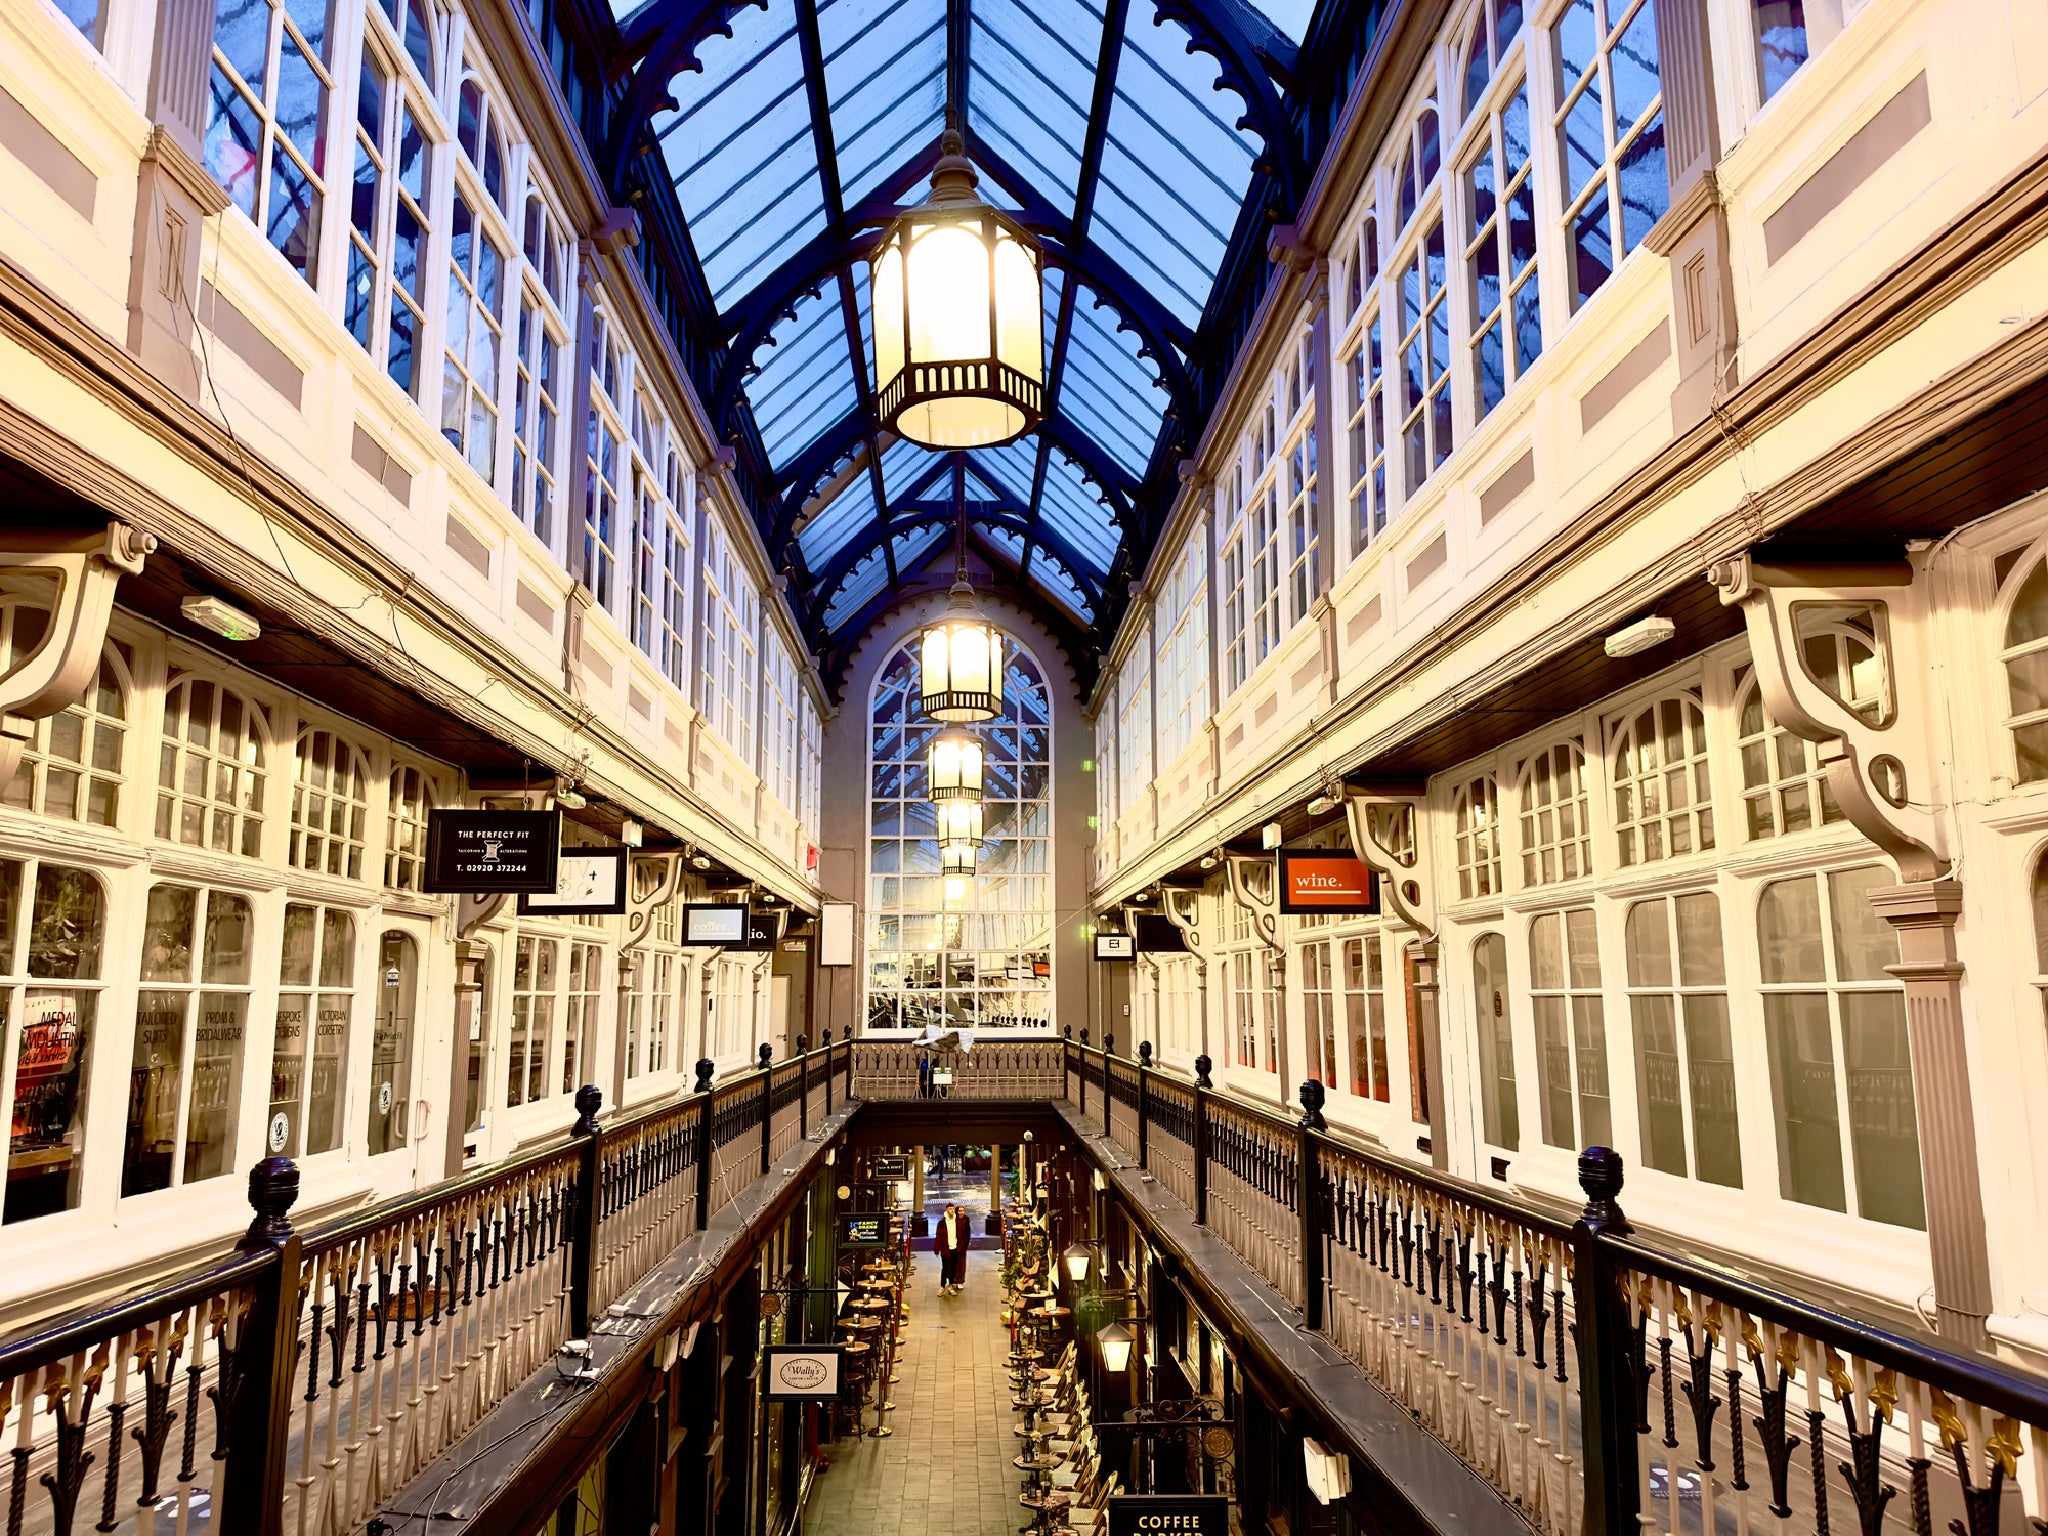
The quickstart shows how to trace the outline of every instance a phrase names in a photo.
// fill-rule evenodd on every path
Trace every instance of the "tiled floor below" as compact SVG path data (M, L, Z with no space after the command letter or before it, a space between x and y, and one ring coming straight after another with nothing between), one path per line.
M841 1441L827 1449L832 1465L816 1482L801 1527L807 1536L1009 1536L1030 1516L1016 1501L1024 1476L1010 1462L1017 1451L1010 1383L1005 1368L1009 1334L1000 1322L999 1249L970 1250L965 1292L957 1297L939 1297L937 1260L929 1253L918 1254L910 1284L911 1315L893 1398L897 1408L883 1417L895 1433L888 1437Z

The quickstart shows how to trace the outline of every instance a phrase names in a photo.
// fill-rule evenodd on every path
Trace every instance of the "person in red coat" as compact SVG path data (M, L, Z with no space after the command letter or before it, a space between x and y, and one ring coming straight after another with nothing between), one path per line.
M934 1249L940 1260L941 1276L941 1294L958 1294L964 1286L965 1256L971 1242L971 1229L969 1221L956 1205L948 1204L934 1229Z

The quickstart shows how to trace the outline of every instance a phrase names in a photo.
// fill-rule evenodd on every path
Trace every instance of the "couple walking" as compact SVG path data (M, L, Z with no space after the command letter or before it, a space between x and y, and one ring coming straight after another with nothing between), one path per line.
M934 1251L939 1257L941 1273L940 1294L959 1294L963 1288L966 1269L966 1254L971 1242L971 1226L968 1216L955 1205L948 1203L934 1230Z

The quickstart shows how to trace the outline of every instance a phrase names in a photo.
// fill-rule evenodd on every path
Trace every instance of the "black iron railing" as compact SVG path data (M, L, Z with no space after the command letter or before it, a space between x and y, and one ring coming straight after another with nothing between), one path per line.
M848 1097L852 1049L846 1041L807 1051L711 1087L709 1062L699 1064L697 1091L608 1124L597 1089L580 1089L568 1141L301 1234L288 1221L300 1175L289 1159L268 1159L249 1175L255 1222L231 1256L121 1301L47 1320L0 1344L0 1442L8 1453L0 1502L5 1536L208 1530L262 1536L360 1530L379 1506L548 1361L564 1338L587 1335L591 1320Z

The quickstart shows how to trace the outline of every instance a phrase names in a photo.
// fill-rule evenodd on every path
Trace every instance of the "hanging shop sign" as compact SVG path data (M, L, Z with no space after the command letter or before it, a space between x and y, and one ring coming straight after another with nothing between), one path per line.
M1187 947L1184 932L1163 914L1140 912L1135 914L1134 932L1135 948L1138 953L1186 953Z
M1229 1497L1222 1495L1142 1495L1118 1494L1108 1498L1108 1536L1230 1536Z
M560 847L560 815L552 810L430 810L423 890L433 894L497 894L552 893L556 887Z
M627 906L628 849L565 848L559 853L555 886L551 892L521 894L519 905L521 914L574 915L623 914Z
M746 943L748 928L748 910L743 904L691 904L684 907L682 944L687 945L721 945L740 948Z
M806 1344L801 1346L769 1346L764 1352L765 1397L772 1401L806 1401L835 1399L840 1391L841 1346L829 1344Z
M1131 961L1135 959L1135 941L1132 935L1119 933L1097 933L1094 938L1094 958L1098 961Z
M1314 850L1283 850L1277 854L1281 912L1289 914L1326 915L1370 915L1379 912L1377 883L1373 872L1352 853Z
M897 1181L909 1177L908 1157L903 1155L880 1155L870 1158L871 1175L878 1180Z
M887 1246L889 1234L889 1216L887 1212L849 1212L841 1214L838 1241L840 1248L877 1248Z

